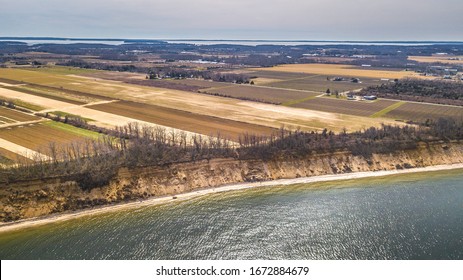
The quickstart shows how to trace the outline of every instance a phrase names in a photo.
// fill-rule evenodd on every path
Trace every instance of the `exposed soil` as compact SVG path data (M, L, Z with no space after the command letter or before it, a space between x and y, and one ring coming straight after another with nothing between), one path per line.
M75 182L55 178L21 182L0 187L0 201L3 210L0 214L0 220L9 221L42 216L74 210L87 209L95 206L168 195L175 195L195 190L245 182L252 182L357 172L391 170L397 170L437 165L463 163L463 145L456 143L443 143L430 146L425 144L420 145L418 149L399 152L391 154L375 154L368 158L352 155L348 153L320 154L297 159L286 159L267 161L254 160L240 161L233 159L217 159L206 161L174 164L163 167L148 167L132 169L121 169L116 177L109 185L84 192Z

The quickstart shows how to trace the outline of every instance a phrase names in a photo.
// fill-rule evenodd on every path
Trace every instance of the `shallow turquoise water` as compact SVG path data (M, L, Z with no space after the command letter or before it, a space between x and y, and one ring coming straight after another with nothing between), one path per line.
M7 259L463 259L463 170L450 171L385 177L281 187L271 187L203 196L186 201L86 217L0 234L0 259Z

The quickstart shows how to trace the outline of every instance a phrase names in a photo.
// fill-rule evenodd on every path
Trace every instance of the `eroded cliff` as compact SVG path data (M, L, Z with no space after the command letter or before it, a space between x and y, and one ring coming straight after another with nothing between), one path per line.
M254 160L240 161L232 158L216 159L191 163L182 163L161 167L148 167L133 169L121 169L109 185L87 191L82 190L76 183L57 178L15 183L0 187L0 206L2 210L0 216L1 221L10 221L93 207L152 197L178 194L202 188L209 188L234 183L303 177L352 172L389 170L447 164L463 163L463 144L455 143L440 143L430 146L422 143L416 150L410 150L387 154L374 154L370 157L354 156L349 153L316 154L305 158L272 160L268 161Z

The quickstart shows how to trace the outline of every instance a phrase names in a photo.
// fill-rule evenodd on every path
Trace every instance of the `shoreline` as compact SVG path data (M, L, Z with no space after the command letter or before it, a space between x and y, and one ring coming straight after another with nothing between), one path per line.
M144 200L134 201L103 206L95 208L79 210L68 213L58 213L52 215L27 219L6 223L0 223L0 233L17 230L25 228L43 225L56 222L65 221L80 217L117 211L122 210L158 205L176 201L182 201L209 194L250 189L259 187L284 186L299 184L357 179L373 177L379 177L403 174L412 173L418 173L459 169L463 169L463 163L456 163L458 164L439 165L415 168L395 170L370 171L335 174L296 178L290 179L281 179L269 181L229 184L216 187L200 189L184 193L159 197L154 197Z

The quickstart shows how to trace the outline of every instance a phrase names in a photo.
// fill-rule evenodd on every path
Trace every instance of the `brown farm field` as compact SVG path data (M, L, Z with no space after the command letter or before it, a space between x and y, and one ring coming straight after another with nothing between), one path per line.
M207 80L195 79L146 79L144 75L131 73L121 72L99 71L86 74L83 76L117 81L122 81L127 83L132 84L151 87L178 90L182 90L196 92L201 89L231 85L227 83L216 82Z
M37 69L21 69L5 68L0 70L0 76L26 84L28 86L38 90L45 91L62 92L69 95L79 96L98 99L101 100L110 100L114 94L116 94L130 87L130 85L125 85L121 82L109 81L104 81L81 76L77 76L73 74L66 74L56 73L52 71ZM81 70L82 72L86 70Z
M75 128L71 126L51 121L44 122L32 124L21 125L5 128L0 128L0 138L34 151L38 151L42 153L48 153L50 143L55 143L59 147L64 147L73 143L81 143L97 134L86 130Z
M278 104L289 102L293 100L299 100L318 95L320 94L316 92L312 92L296 90L281 89L266 87L247 85L231 85L222 87L206 89L200 91L206 93L235 98L249 100Z
M314 74L298 73L296 73L275 70L269 71L273 68L259 68L251 71L246 72L246 74L252 77L256 77L261 78L272 80L287 80L294 79L307 78L315 75Z
M22 84L20 81L3 78L0 78L0 83L3 83L11 85L15 85Z
M35 116L11 109L3 107L0 107L0 120L4 121L10 123L31 121L38 120L39 120L39 118Z
M182 84L192 86L196 86L205 89L205 88L218 87L229 85L231 84L229 83L217 82L213 81L196 79L181 79L177 80L168 80L169 82L177 84Z
M461 119L463 118L463 107L440 105L427 104L419 103L413 103L409 102L396 109L391 111L384 116L387 117L399 120L412 121L424 121L427 119L437 119L441 117L451 117Z
M397 101L385 100L379 100L371 102L369 101L351 101L347 100L321 97L295 104L293 107L302 108L327 112L337 113L349 115L362 116L367 117L388 107L398 102Z
M49 87L63 89L84 94L94 94L111 100L121 100L153 105L209 117L233 121L239 123L241 128L244 124L256 125L260 127L269 127L278 129L282 126L295 128L299 127L304 130L321 130L325 128L340 132L344 128L351 130L357 130L363 127L380 125L380 121L375 119L313 111L235 99L170 89L142 86L97 78L63 74L58 74L52 71L41 72L40 68L32 71L8 68L0 70L0 75L18 79L27 80L29 86L33 85L45 89ZM49 111L59 111L80 116L94 120L99 125L112 127L135 121L133 118L126 117L60 101L19 92L4 88L0 88L0 96L11 98L41 106ZM277 102L283 101L287 105L313 98L320 93L313 92L262 87L230 84L231 87L250 89L267 98L269 92L275 95L270 98L278 98ZM244 94L239 90L237 94ZM120 110L116 113L123 114ZM241 129L241 131L250 129Z
M264 71L272 71L293 73L306 74L330 76L354 77L361 78L388 79L399 79L407 77L423 77L418 74L419 73L404 71L376 70L349 65L335 64L289 64L266 68L258 68L253 70Z
M174 109L151 105L126 101L120 101L111 103L89 106L89 108L136 119L161 125L201 134L215 136L219 131L222 136L231 137L234 141L242 134L247 133L259 135L269 135L277 131L276 129L259 125L252 124L225 119L221 118L202 115Z
M25 93L36 96L43 97L59 101L65 102L76 105L82 105L86 103L75 99L67 97L63 95L48 93L43 91L37 90L22 86L16 86L14 87L4 87L6 88L15 91L17 91Z
M15 153L8 150L0 147L0 165L10 165L19 162L33 162L27 158Z
M43 123L38 123L34 124L22 125L0 129L0 138L21 146L36 151L40 151L43 153L47 153L49 144L53 142L59 146L65 146L72 143L85 141L86 137L65 129L61 129L59 126L49 125L54 122L45 122Z
M383 82L378 79L366 78L362 78L360 83L355 83L348 81L335 81L327 80L327 76L318 75L306 78L296 79L269 83L265 84L265 86L290 89L302 90L315 91L323 93L328 89L332 92L336 91L343 92L347 91L356 90L370 86L379 85Z
M225 83L194 79L177 79L179 80L171 79L164 79L160 80L152 79L147 80L127 80L126 82L128 83L152 87L169 89L186 91L197 92L203 89L214 87L221 87L226 86L231 84Z

